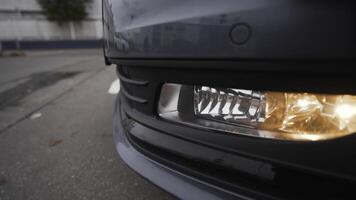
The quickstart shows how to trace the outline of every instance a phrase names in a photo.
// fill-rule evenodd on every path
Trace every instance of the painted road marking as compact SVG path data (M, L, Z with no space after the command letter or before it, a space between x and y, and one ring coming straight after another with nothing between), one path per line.
M117 79L116 80L112 82L110 88L108 89L108 93L111 94L115 95L116 93L117 95L120 90L120 81L121 80Z

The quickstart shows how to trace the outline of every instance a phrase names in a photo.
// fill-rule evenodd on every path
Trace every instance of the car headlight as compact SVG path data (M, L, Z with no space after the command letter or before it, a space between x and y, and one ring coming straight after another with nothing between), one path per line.
M159 115L163 118L196 127L252 136L288 140L319 140L330 139L350 134L356 131L356 96L346 95L334 95L302 93L292 93L248 90L244 89L226 88L217 88L205 86L191 86L175 84L164 84L162 88L158 109Z

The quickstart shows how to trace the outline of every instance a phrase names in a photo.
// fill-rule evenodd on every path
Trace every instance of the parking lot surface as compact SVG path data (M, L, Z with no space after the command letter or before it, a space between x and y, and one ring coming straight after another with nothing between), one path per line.
M104 66L101 50L72 50L68 51L40 52L30 52L21 57L0 57L0 199L107 199L172 199L174 198L139 176L125 165L116 152L112 137L112 115L115 96L110 88L116 79L114 66Z

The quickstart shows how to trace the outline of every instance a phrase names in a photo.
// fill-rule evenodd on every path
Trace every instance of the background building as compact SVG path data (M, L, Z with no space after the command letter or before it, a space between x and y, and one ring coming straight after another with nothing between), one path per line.
M79 44L78 41L84 44L84 43L88 45L88 42L95 42L102 38L101 9L101 0L92 0L92 3L88 7L88 18L80 23L68 23L60 26L54 22L49 22L42 13L39 5L36 0L1 0L0 5L0 38L3 48L13 48L16 41L20 41L23 47L33 47L40 44L49 44L55 42L63 41L62 44Z

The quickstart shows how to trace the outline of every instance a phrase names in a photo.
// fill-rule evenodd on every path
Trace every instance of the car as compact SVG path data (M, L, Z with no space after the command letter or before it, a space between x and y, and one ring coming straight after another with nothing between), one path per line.
M356 172L356 125L356 95L355 68L356 32L355 1L329 1L311 0L307 1L287 0L260 1L256 0L192 0L186 1L164 0L103 0L104 48L104 54L107 64L114 64L122 86L116 100L113 123L114 140L118 153L127 165L154 184L180 199L356 199ZM115 37L124 36L125 40Z

